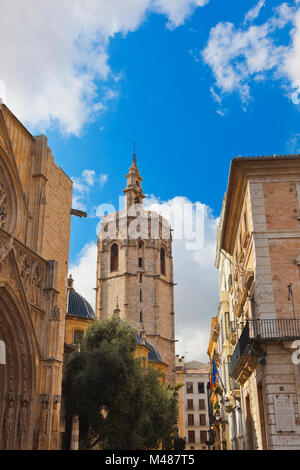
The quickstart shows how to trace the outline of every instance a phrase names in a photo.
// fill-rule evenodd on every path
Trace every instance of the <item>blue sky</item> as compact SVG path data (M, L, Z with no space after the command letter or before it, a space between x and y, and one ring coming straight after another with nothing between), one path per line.
M251 100L245 111L237 93L224 97L224 103L228 113L223 117L216 113L218 108L209 90L215 84L211 70L199 57L196 61L193 55L199 54L205 48L211 27L220 22L229 21L239 26L247 11L256 3L251 0L240 2L215 0L205 7L197 9L184 25L170 31L166 26L166 18L162 15L151 14L137 31L126 36L118 35L109 43L109 64L114 73L122 76L118 84L110 84L118 96L110 101L109 109L96 119L93 124L86 125L80 137L64 137L57 132L48 132L49 142L55 153L56 160L69 175L78 177L85 168L109 175L108 182L102 189L97 185L89 196L88 208L111 200L115 205L125 184L124 176L130 164L133 140L137 142L138 163L144 180L144 191L167 200L179 195L188 197L192 201L199 200L209 205L218 216L226 186L230 160L237 155L263 155L287 153L298 150L291 147L291 138L299 129L299 110L286 97L277 80L268 80L251 84ZM83 222L73 220L71 245L71 261L90 235L82 233ZM281 5L280 1L272 1L266 6L259 23L268 17L275 5ZM287 41L289 30L284 30L277 35L280 43ZM84 232L92 230L94 220L84 224Z
M231 158L240 155L264 155L300 152L299 106L295 92L300 85L300 7L298 1L266 0L129 0L104 2L101 9L91 0L86 11L81 12L84 21L66 14L77 2L55 1L34 8L25 24L41 25L31 29L23 26L12 42L17 58L22 56L21 65L4 54L0 70L0 79L5 82L7 103L33 133L46 133L56 161L75 182L74 195L74 208L86 209L89 214L88 220L72 218L70 262L80 277L82 263L91 248L90 256L94 256L97 218L93 217L96 207L103 203L118 204L118 198L125 186L125 175L130 165L134 140L145 193L154 196L162 203L180 197L206 205L208 213L208 238L202 252L187 256L182 251L177 274L182 286L189 267L201 258L200 264L195 270L194 295L190 295L182 290L179 296L178 333L181 337L186 327L188 337L196 323L202 339L207 335L209 320L217 306L217 274L213 265L215 230L225 191ZM17 13L18 2L2 0L2 13L15 24L26 12ZM211 279L211 292L201 292L201 276ZM190 358L199 357L195 338L189 352ZM50 14L56 22L51 28L46 21ZM40 67L30 63L32 56L37 58ZM60 28L65 28L65 33L56 34ZM22 64L22 79L17 79ZM37 41L38 27L43 30ZM28 72L23 70L28 58ZM82 284L85 293L88 286Z

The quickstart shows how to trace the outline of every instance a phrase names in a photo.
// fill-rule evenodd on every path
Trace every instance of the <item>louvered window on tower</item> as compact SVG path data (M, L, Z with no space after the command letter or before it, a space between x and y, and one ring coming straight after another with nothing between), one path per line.
M164 248L161 248L160 253L160 260L161 270L161 274L164 275L166 274L165 257L165 252Z
M119 252L118 246L117 244L113 244L111 248L111 272L116 271L118 271Z

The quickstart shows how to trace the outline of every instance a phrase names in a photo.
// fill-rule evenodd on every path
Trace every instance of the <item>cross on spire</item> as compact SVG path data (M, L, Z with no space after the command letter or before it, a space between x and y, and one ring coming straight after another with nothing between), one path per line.
M133 158L133 162L136 163L136 142L133 142L134 149Z

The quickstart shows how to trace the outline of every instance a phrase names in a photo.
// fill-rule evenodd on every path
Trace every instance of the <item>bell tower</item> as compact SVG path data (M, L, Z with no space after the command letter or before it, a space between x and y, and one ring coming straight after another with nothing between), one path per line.
M126 174L127 184L126 189L122 191L126 197L126 205L127 211L133 204L142 204L144 197L143 192L141 184L142 180L138 167L137 167L135 150L134 149L133 162L127 175Z
M112 316L118 303L119 317L126 320L158 350L162 359L168 366L167 382L175 383L174 299L173 265L171 229L168 221L155 212L143 210L143 196L142 181L134 152L132 164L126 177L127 185L124 191L126 197L125 210L103 216L100 226L98 241L96 297L96 316L101 319L108 318Z

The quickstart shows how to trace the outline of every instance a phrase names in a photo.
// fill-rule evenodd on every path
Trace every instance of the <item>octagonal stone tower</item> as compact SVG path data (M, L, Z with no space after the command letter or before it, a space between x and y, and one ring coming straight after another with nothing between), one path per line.
M174 328L174 296L172 242L171 229L167 220L153 211L144 210L143 203L142 177L139 172L134 153L133 162L127 175L127 186L125 190L125 209L103 217L100 226L98 242L97 273L96 302L96 316L101 319L110 317L116 310L122 319L126 320L153 345L157 348L163 360L168 366L168 372L167 379L168 383L175 383L175 351Z

